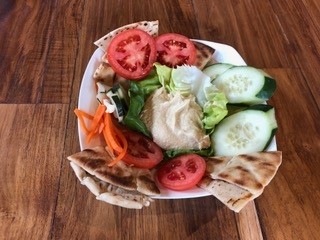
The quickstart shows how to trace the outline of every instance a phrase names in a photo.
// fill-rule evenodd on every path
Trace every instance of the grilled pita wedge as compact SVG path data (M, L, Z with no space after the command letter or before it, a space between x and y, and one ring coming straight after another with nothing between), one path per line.
M146 169L141 169L128 166L122 162L120 162L110 168L108 164L113 160L103 146L99 146L92 149L87 149L72 155L67 158L71 161L71 166L81 183L87 186L91 192L97 196L97 199L103 200L115 205L126 206L129 200L138 203L138 206L132 207L130 208L137 208L139 206L147 206L150 202L150 198L145 195L158 195L160 192L153 179L153 177L150 171Z
M105 52L107 49L112 39L118 34L126 30L131 29L139 29L144 31L148 33L152 36L157 36L158 34L159 26L159 22L157 21L140 21L142 22L138 22L126 25L112 31L104 36L98 40L93 43L100 48Z
M207 161L206 177L201 180L198 186L209 192L232 210L238 212L250 201L261 195L265 187L268 185L275 175L282 161L282 152L278 151L272 152L263 152L246 154L230 157L218 157L208 158Z
M216 50L209 46L199 42L193 41L194 44L196 48L196 61L194 65L197 67L202 70L206 65L215 63L214 62L212 57L215 51Z
M127 208L136 209L140 209L145 206L149 206L153 200L151 198L136 191L129 191L115 186L111 184L105 182L93 176L88 173L83 169L71 161L70 164L81 184L86 186L96 197L96 199L107 202L107 203Z

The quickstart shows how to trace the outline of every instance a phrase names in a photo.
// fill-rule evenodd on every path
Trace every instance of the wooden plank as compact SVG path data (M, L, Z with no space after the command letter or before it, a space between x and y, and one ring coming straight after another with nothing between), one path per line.
M2 140L0 147L0 157L1 161L0 174L1 178L0 185L0 239L48 239L55 207L59 184L59 176L63 146L63 142L66 120L67 105L19 105L7 104L5 105L0 105L0 114L1 118L0 133Z
M82 80L75 73L77 66L79 50L81 46L79 42L80 29L86 24L82 20L82 12L86 1L66 0L63 1L58 1L56 6L59 11L55 12L55 20L48 27L53 29L53 30L50 36L50 42L47 57L49 60L45 66L46 70L43 82L41 98L41 103L69 103L72 89L72 84L75 82L79 82Z
M251 201L238 213L236 215L237 224L240 237L240 239L246 240L247 239L254 239L256 240L263 239L260 223L257 213L254 201Z
M278 87L275 95L271 103L275 108L279 128L277 133L278 149L283 150L283 162L275 178L256 202L263 233L270 239L318 239L320 230L319 222L320 220L320 202L314 201L320 197L318 181L320 178L320 173L318 170L320 167L319 158L316 153L320 151L320 143L319 139L320 133L319 121L320 115L317 104L308 89L307 83L303 79L301 72L297 69L266 69L270 74L276 78Z
M1 29L0 34L1 43L0 48L1 56L6 56L6 61L0 65L0 72L4 73L1 83L0 92L0 101L8 103L68 103L70 99L71 81L74 77L75 62L78 49L78 39L79 29L82 25L81 18L81 12L84 2L80 3L73 1L50 1L49 3L41 1L35 2L29 2L21 1L7 7L8 12L3 17L3 21L0 22ZM7 23L14 23L14 26Z
M268 67L292 67L297 66L296 60L289 48L286 38L283 34L283 30L272 7L268 1L253 1L249 0L243 1L217 1L213 2L208 0L206 1L195 1L195 9L197 16L197 20L201 38L204 39L222 43L233 46L242 56L248 65L252 65L259 68ZM277 50L275 52L275 45Z
M283 1L280 5L279 1L270 0L272 6L284 31L290 47L290 52L294 54L297 63L302 75L297 81L305 80L313 96L317 103L319 110L320 102L320 90L319 77L320 49L320 16L319 11L320 5L319 1L314 0L304 1Z
M53 14L54 2L48 4L20 2L22 4L13 4L7 8L8 12L4 14L1 23L0 40L1 38L0 51L2 56L5 56L6 60L0 67L0 72L5 74L1 82L2 86L0 89L1 93L0 96L1 102L21 103L26 102L35 103L40 96L38 89L42 82L42 78L45 71L45 62L49 44L48 43L52 28L47 27L54 18ZM13 22L16 27L13 27ZM5 42L5 39L10 40Z

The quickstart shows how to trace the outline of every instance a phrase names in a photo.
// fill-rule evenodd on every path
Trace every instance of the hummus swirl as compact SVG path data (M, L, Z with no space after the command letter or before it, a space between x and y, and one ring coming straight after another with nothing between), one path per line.
M201 120L203 117L202 109L195 101L195 96L183 97L179 92L174 92L168 93L164 87L162 87L154 91L147 99L143 110L141 116L142 121L144 122L151 133L153 137L153 141L165 150L172 149L202 149L210 147L210 137L204 133L203 126Z

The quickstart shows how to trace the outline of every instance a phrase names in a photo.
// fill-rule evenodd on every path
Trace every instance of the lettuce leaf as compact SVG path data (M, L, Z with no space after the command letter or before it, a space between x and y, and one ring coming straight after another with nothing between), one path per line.
M172 70L171 76L170 87L171 91L179 91L182 95L187 96L191 94L195 95L197 103L202 107L204 115L203 121L204 127L208 132L213 131L215 125L219 123L228 113L227 106L227 99L224 93L219 90L216 86L211 83L210 77L205 74L200 70L194 66L190 66L184 65L185 66L180 66Z
M167 150L164 152L165 158L166 158L170 159L181 155L186 154L194 153L204 157L209 157L214 155L214 152L212 147L210 148L199 150L186 149L178 150Z
M169 85L171 76L172 68L170 68L166 66L156 62L155 64L154 62L154 66L160 82L162 86L165 86L169 91L168 86Z
M143 109L146 99L149 95L151 93L158 88L162 86L159 81L159 78L156 71L152 71L145 79L138 82L136 81L130 81L130 87L128 91L128 94L130 98L129 103L129 107L126 115L124 118L123 123L128 127L133 130L140 132L149 137L151 137L151 133L148 130L144 122L140 119L140 115Z
M203 121L204 127L205 129L211 131L214 129L215 125L219 123L228 113L227 106L228 101L224 93L220 91L214 85L210 85L212 86L206 88L205 91L205 95L208 101L204 104L203 109L204 117L202 121Z

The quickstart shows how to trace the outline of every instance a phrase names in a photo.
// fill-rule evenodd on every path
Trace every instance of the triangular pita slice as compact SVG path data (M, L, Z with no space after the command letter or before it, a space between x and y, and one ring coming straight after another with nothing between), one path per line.
M207 176L205 176L198 184L199 187L209 192L210 193L227 206L232 210L236 212L239 212L249 201L253 200L256 196L253 195L253 194L246 190L235 185L221 180L213 179Z
M196 61L194 65L200 69L202 70L206 65L210 63L214 63L213 60L213 55L215 51L215 49L211 47L200 42L194 41L192 42L194 43L196 50Z
M146 169L141 169L129 166L122 162L121 161L111 167L107 165L113 160L103 146L99 146L91 149L86 149L80 152L74 154L68 157L68 161L69 160L83 169L90 174L94 176L103 181L118 187L131 191L138 191L144 194L149 195L157 195L161 193L156 185L150 170Z
M275 151L273 152L263 152L246 154L230 157L215 157L207 159L207 167L206 171L207 175L198 185L212 194L216 197L231 209L238 212L251 200L259 196L274 177L282 161L282 151Z
M129 191L115 186L111 184L105 182L91 175L74 163L70 161L70 164L81 184L86 186L96 197L96 199L107 202L107 203L127 208L136 209L140 209L145 206L149 206L153 200L149 197L136 191Z
M105 52L107 49L112 39L118 34L126 30L133 29L139 29L144 31L148 33L152 36L158 36L159 24L158 20L154 21L142 21L134 23L129 24L116 29L107 34L98 40L93 43L100 48Z

